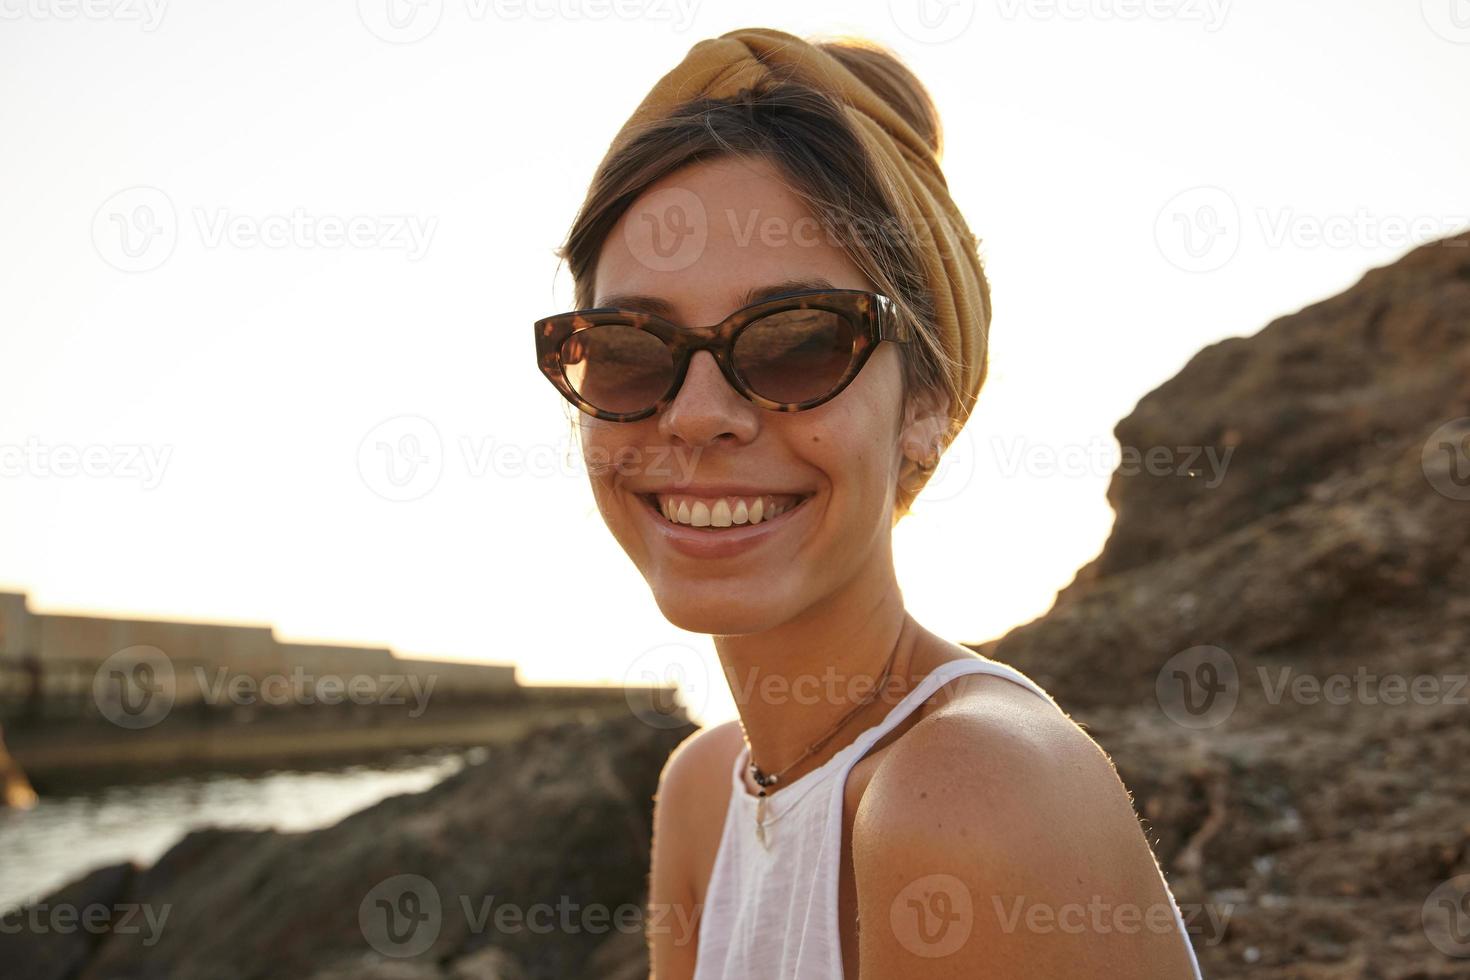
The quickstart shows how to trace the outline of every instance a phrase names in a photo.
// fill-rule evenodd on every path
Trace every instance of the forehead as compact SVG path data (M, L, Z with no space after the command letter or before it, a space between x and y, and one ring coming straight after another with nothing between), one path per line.
M769 284L801 280L825 280L836 288L873 289L871 284L802 199L770 162L755 158L727 157L682 167L649 187L623 214L604 242L595 270L594 305L609 295L658 297L677 321L712 324L742 304L742 297Z

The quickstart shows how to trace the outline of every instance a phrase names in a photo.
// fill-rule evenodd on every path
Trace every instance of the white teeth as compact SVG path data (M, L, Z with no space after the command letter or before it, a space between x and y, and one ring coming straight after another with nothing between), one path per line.
M657 495L662 498L654 500L654 504L668 521L695 527L723 528L748 524L753 525L774 519L799 504L803 498L795 499L783 496L779 502L770 496L755 496L749 499L734 497L678 500L672 495Z

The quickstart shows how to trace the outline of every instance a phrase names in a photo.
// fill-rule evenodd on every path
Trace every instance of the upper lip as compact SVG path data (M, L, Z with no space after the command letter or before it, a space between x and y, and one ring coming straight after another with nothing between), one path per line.
M730 497L753 497L771 495L778 496L785 495L806 496L814 492L809 490L787 490L749 485L723 484L687 484L648 488L634 492L646 495L670 494L709 498Z

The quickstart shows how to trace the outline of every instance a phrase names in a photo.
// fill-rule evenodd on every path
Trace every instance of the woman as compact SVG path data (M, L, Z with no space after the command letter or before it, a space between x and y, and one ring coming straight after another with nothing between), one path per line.
M940 121L920 82L888 52L859 42L810 43L778 31L749 28L699 43L660 81L614 140L562 250L574 276L578 311L537 321L539 366L580 414L584 454L618 465L589 467L600 513L674 625L712 635L737 703L739 720L695 733L667 761L656 800L648 936L657 980L736 978L1178 978L1199 975L1182 921L1111 762L1029 677L928 632L906 612L894 573L890 534L972 408L985 376L990 297L973 238L949 197L939 165Z

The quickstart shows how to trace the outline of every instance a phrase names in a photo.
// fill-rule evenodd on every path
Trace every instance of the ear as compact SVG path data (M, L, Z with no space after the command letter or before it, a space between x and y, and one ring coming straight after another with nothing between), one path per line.
M948 398L941 392L931 388L926 388L914 393L907 401L899 442L907 466L914 464L925 464L931 470L952 438L954 423L950 415Z

